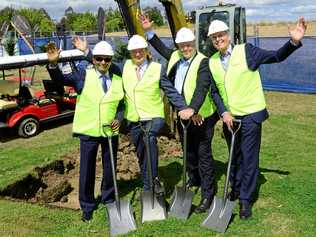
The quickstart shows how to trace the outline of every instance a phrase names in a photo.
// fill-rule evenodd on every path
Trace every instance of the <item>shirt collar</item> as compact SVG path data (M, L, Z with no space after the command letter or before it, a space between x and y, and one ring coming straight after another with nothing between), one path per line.
M221 57L226 57L231 55L232 51L232 46L231 43L228 47L228 48L225 55L222 55L221 53Z
M101 76L104 76L108 78L110 78L109 75L109 71L108 71L104 74L103 74L97 70L95 70L97 75L98 75L99 79Z
M146 58L145 61L139 66L141 70L142 68L142 70L146 68L148 64L148 60Z
M181 63L183 63L190 64L193 59L197 53L197 51L192 57L186 60L185 60L183 56L181 57L180 62Z

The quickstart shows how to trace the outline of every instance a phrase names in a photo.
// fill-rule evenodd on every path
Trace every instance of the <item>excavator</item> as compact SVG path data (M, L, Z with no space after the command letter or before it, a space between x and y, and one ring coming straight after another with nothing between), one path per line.
M224 4L220 3L216 6L204 6L192 12L191 17L195 26L196 44L196 48L205 55L209 57L215 53L216 51L211 42L207 37L208 27L211 21L216 19L224 21L229 26L231 38L235 44L246 43L246 23L245 8L234 4ZM115 0L117 3L125 24L129 39L134 34L144 35L144 32L138 20L138 15L141 13L140 0ZM173 40L175 40L176 34L180 28L188 26L187 20L188 18L183 8L182 1L180 0L159 0L162 4L165 10ZM165 106L165 113L167 114L166 121L168 125L167 132L163 133L173 137L176 135L175 115L171 107Z
M211 21L216 19L224 21L230 27L230 34L235 44L246 43L246 25L245 8L234 4L224 4L220 3L216 6L204 6L192 12L191 17L194 21L196 38L196 45L198 50L207 56L210 56L216 52L210 41L207 38L208 27ZM144 32L138 20L138 15L141 11L140 0L115 0L117 3L125 23L126 29L129 37L135 34L144 35ZM180 28L188 26L187 21L187 16L185 13L181 0L159 0L162 4L164 6L167 18L173 39L175 39L176 33Z

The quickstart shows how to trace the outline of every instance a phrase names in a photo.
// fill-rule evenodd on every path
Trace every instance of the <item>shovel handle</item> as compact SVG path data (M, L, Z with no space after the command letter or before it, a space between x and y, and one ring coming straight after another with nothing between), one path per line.
M231 142L229 156L227 168L225 183L224 192L224 201L225 203L227 198L228 192L229 178L230 174L231 166L233 155L234 150L235 136L240 129L242 124L241 120L235 119L233 121L233 125L237 125L235 126L237 127L233 126L233 127L231 131L232 136L231 138Z
M144 118L139 120L140 127L141 129L144 133L145 146L147 157L147 170L149 178L150 184L150 189L153 190L153 180L152 173L151 154L150 147L149 134L152 127L152 118Z
M119 215L120 219L121 217L121 212L119 196L118 191L116 176L116 172L114 160L114 156L112 142L112 134L111 134L107 136L108 140L109 149L110 155L111 168L112 172L113 182L115 197L115 202ZM103 129L105 130L105 128L110 128L111 130L111 125L103 125Z
M189 120L184 120L180 118L180 123L183 129L183 130L187 130L187 129L191 123L192 119L191 121L191 117Z
M186 178L187 154L187 130L189 126L190 125L192 120L190 118L186 124L184 121L185 120L180 119L180 122L183 129L183 169L182 186L185 191L186 191Z
M240 130L241 126L241 120L239 119L233 119L233 126L231 130L229 131L233 134L231 135L235 134Z

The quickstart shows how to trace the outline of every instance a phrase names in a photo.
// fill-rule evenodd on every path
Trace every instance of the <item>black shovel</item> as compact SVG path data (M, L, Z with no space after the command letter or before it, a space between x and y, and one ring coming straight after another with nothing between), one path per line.
M224 233L226 230L232 215L232 212L235 206L236 201L230 201L228 197L228 192L229 178L234 147L235 140L235 136L239 130L241 126L241 120L233 120L234 125L231 131L232 134L230 151L225 182L224 193L223 198L215 196L213 201L208 215L206 219L202 222L202 226L220 232ZM237 127L234 129L236 123Z
M131 231L136 230L136 223L134 218L132 209L129 201L121 200L119 198L117 183L116 178L116 172L115 168L113 152L112 143L112 131L110 127L110 132L103 132L107 135L108 141L110 154L111 166L112 171L114 188L115 196L115 202L107 204L106 205L107 214L110 225L110 236L115 236L127 233ZM106 125L102 127L104 131L111 126Z
M188 219L191 210L192 202L194 196L194 192L187 190L186 185L186 173L187 151L187 130L191 122L191 120L189 120L185 125L183 121L180 118L180 122L182 126L183 130L183 162L182 187L175 187L172 198L170 208L170 215L180 219Z
M152 168L151 157L150 147L149 134L152 123L152 119L141 119L140 122L140 126L145 136L145 144L147 155L147 170L149 179L150 189L149 191L143 191L141 194L141 219L142 223L148 221L163 220L167 218L166 207L164 197L164 195L156 196L154 192L152 172Z

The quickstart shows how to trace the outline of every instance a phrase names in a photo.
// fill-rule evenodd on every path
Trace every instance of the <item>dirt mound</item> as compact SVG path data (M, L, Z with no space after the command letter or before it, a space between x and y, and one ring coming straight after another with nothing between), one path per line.
M33 202L48 203L55 206L79 209L78 195L79 167L79 146L78 149L73 153L63 157L59 160L56 160L43 167L36 167L33 173L28 175L23 179L12 184L3 190L0 190L0 196L3 196L16 199L21 199ZM126 181L130 180L137 179L140 173L138 162L135 152L135 147L131 144L129 135L121 135L120 138L118 153L117 170L117 179ZM177 140L162 136L158 138L159 154L160 159L166 159L169 157L182 156L181 146ZM102 170L101 151L99 151L97 159L96 177L95 188L97 196L100 192L100 189L102 177Z

